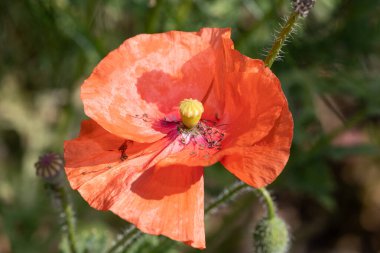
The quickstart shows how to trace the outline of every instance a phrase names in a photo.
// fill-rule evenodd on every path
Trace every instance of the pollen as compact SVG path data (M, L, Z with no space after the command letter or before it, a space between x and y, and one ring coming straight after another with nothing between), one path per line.
M182 122L186 127L190 129L197 125L204 111L204 109L202 103L195 99L184 99L184 100L180 102L179 110L181 116Z

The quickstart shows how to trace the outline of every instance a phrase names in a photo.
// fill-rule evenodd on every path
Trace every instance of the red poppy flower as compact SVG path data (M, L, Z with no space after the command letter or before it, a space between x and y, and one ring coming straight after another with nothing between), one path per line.
M136 225L141 231L152 234L161 234L197 248L205 248L203 168L219 161L232 173L246 183L254 187L262 187L272 182L280 173L288 160L293 128L292 118L278 79L260 60L251 59L234 50L229 29L215 29L205 28L196 33L173 31L161 34L139 35L127 40L103 59L82 86L81 95L85 112L91 119L82 122L79 138L65 142L66 172L72 188L78 190L85 200L93 207L100 210L110 210L124 219Z

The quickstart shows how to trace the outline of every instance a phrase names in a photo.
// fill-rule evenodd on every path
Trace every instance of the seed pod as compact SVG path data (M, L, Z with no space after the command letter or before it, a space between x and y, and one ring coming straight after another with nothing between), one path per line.
M293 0L293 7L294 11L300 15L302 17L306 17L311 9L312 9L315 3L315 0Z
M61 155L54 153L47 153L45 154L40 156L38 161L35 164L36 172L37 176L41 177L42 179L48 183L53 184L59 184L61 180L61 175L63 170L64 164L64 162L61 156Z

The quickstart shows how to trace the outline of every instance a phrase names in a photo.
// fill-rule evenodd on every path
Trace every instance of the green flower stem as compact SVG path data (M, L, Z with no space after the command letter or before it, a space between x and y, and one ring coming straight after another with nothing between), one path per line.
M233 197L238 194L243 190L249 187L251 187L250 186L240 181L239 182L232 185L225 190L208 205L205 210L205 214L208 214L215 209L222 205L228 201ZM276 209L274 202L270 194L265 187L261 188L253 189L259 194L263 197L265 204L267 208L267 212L268 218L272 218L275 217L275 213Z
M298 19L299 15L298 13L294 12L293 12L287 20L281 31L276 38L273 45L266 58L264 62L265 62L266 66L270 68L280 52L281 49L283 45L287 38L293 30L294 27Z
M134 228L133 235L131 235L129 239L123 242L125 242L125 243L122 248L122 251L120 251L124 253L129 251L127 250L132 246L134 242L141 238L144 234L136 228Z
M258 188L257 191L262 196L267 207L267 217L270 219L274 218L276 216L275 211L275 205L272 199L270 194L267 190L266 188Z
M206 215L220 206L226 202L234 196L244 189L248 187L249 186L240 181L238 182L233 184L222 192L219 196L218 196L206 207L205 212Z
M68 196L64 186L57 186L56 190L58 191L60 197L59 199L61 202L62 208L64 212L65 216L65 222L67 226L67 235L70 249L71 253L75 253L79 252L77 250L75 238L75 221L74 212Z
M133 238L137 239L138 237L142 236L142 235L136 227L134 227L129 229L128 229L120 239L116 241L116 242L107 252L107 253L111 253L116 251L118 248L123 246L126 247L130 245L125 245L126 243L127 242Z

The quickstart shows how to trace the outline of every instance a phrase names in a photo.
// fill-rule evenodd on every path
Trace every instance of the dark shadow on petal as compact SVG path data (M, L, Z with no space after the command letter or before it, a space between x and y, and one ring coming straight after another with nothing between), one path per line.
M137 180L132 183L131 187L131 191L132 191L140 196L145 199L153 199L158 200L170 195L182 193L188 190L190 187L201 179L203 175L203 168L197 167L175 166L170 166L158 168L154 167L149 169L142 174ZM193 172L197 169L196 173Z

